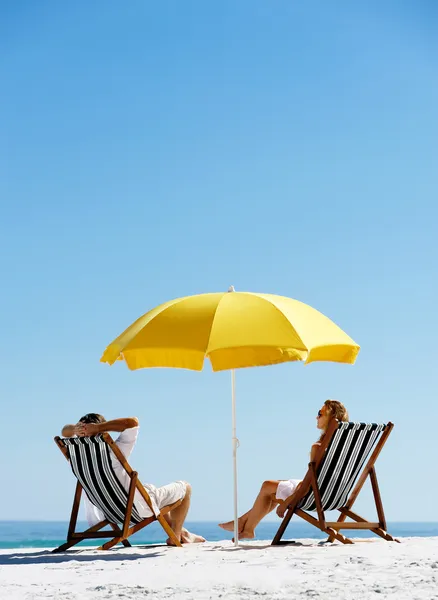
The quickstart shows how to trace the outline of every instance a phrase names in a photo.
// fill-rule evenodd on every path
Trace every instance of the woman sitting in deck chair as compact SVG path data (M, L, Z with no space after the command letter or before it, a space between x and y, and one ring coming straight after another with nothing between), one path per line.
M301 483L301 480L293 479L288 480L270 480L264 481L252 508L238 519L238 527L239 539L253 539L255 536L255 529L261 520L274 509L276 505L290 497ZM310 461L314 461L324 435L332 418L342 421L349 421L348 413L344 405L340 402L336 400L326 400L317 415L317 428L323 431L318 441L312 445L310 455ZM229 522L218 524L223 529L232 532L234 531L234 520ZM279 511L280 506L276 513L282 518L284 515L284 511Z

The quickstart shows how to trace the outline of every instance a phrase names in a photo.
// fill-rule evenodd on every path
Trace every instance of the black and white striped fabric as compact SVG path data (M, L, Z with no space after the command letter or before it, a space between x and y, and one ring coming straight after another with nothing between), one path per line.
M317 479L322 501L323 510L332 510L343 507L354 484L366 460L386 426L386 424L345 422L340 422L338 428L335 432L318 469ZM297 507L303 510L316 511L316 506L313 491L309 491Z
M124 522L128 493L118 479L112 466L110 449L107 443L103 440L101 434L91 437L67 438L63 439L69 455L71 468L87 495L92 504L100 509L111 523L120 524ZM131 517L131 525L139 523L142 519L133 505Z

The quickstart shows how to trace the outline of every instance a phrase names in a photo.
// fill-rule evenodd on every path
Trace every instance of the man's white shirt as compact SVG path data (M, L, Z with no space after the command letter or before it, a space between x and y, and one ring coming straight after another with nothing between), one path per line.
M139 431L139 426L122 431L115 442L127 460L128 460L136 443ZM105 519L103 512L91 503L86 494L84 494L84 501L86 518L90 527ZM122 465L111 450L111 456L112 466L116 476L128 493L130 487L131 479ZM135 505L141 517L146 518L154 515L137 489L134 500ZM155 486L148 484L143 484L150 496L155 515L159 515L160 511L155 500Z

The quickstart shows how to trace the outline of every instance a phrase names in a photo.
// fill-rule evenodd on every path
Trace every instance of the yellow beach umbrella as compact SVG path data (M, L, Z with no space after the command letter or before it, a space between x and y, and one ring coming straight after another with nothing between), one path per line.
M110 364L123 359L131 370L154 367L166 367L202 370L206 357L210 360L213 371L232 370L232 432L234 475L234 492L235 542L237 546L237 449L238 441L236 437L234 369L246 367L270 365L294 361L309 363L317 361L329 361L354 364L360 347L334 323L320 312L305 304L293 299L276 295L244 292L236 292L230 287L230 293L209 293L175 299L153 309L138 319L131 325L106 348L100 361Z

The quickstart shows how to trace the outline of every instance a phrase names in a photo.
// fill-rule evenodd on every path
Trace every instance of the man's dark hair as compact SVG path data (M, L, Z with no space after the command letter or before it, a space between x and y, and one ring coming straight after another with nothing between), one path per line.
M101 415L97 413L89 413L80 418L79 422L87 424L93 424L102 423L106 421L104 417Z

